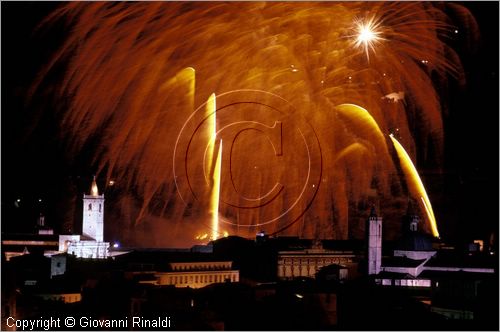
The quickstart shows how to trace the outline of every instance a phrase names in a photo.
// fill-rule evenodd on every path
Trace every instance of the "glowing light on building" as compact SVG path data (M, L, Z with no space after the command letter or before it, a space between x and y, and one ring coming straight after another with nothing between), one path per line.
M432 233L435 237L439 237L439 234L436 221L432 207L424 186L418 173L416 168L413 163L410 157L404 148L396 139L391 133L390 137L393 143L400 161L401 166L406 177L409 185L410 190L412 190L415 195L419 196L423 206L426 213L427 219L431 227Z
M99 196L98 189L96 182L95 176L94 175L93 181L91 187L91 195L94 196Z

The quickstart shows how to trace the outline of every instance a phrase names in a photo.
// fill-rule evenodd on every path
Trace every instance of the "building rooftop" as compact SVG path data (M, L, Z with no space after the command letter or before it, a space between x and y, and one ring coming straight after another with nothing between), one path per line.
M497 256L483 255L466 255L454 252L438 251L436 255L426 262L425 266L432 267L453 267L486 268L493 268L498 267L498 260Z
M416 278L411 275L406 273L402 273L385 271L381 271L380 273L376 275L376 278L393 279L414 279Z
M405 257L401 257L395 256L393 257L383 258L382 265L382 267L417 267L422 264L425 260L424 259L420 260L416 260Z
M2 245L4 242L7 244L11 241L58 241L58 235L56 234L45 234L23 233L2 233Z
M490 273L469 272L459 271L442 271L428 270L424 270L419 276L419 278L438 279L444 279L451 280L449 279L458 280L480 280L497 278L494 274Z
M183 251L175 251L164 249L136 249L122 255L115 257L115 261L119 264L124 264L125 266L137 268L142 267L142 270L169 271L171 270L170 263L209 262L213 262L228 261L219 256L210 253L196 252L192 252L187 250Z

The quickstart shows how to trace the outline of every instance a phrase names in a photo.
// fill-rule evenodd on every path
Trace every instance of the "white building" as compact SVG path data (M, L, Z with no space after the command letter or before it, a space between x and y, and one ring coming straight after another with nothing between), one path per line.
M66 252L80 258L92 258L103 259L108 257L109 253L109 242L104 242L104 195L99 195L98 188L94 177L91 188L90 195L83 194L83 235L59 235L59 251Z
M465 273L477 273L494 274L494 269L490 267L467 266L466 262L460 266L447 264L446 260L440 259L437 250L433 249L431 236L418 231L419 217L409 212L408 217L408 222L405 226L403 236L394 251L392 257L386 257L383 262L378 261L377 264L378 271L375 277L375 282L380 285L402 287L421 287L430 288L432 285L432 279L427 271L431 272L445 272L452 273L456 272ZM371 233L377 230L370 228L369 239L374 235ZM370 250L368 259L370 263Z
M382 258L382 217L378 217L375 213L375 209L373 207L370 214L367 225L368 233L368 251L367 255L368 263L368 274L378 274L380 270Z

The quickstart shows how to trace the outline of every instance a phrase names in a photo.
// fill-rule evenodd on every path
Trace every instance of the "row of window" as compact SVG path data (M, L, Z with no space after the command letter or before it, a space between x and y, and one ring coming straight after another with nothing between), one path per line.
M395 280L389 279L377 279L376 282L383 285L390 286L392 285L397 286L401 286L420 287L431 287L431 281L426 279L393 279Z
M280 272L281 272L280 275L281 277L286 276L311 276L315 274L317 270L311 267L308 269L304 266L301 268L297 266L296 266L292 268L287 268L283 267Z
M224 270L229 269L231 268L230 264L226 264L222 265L218 264L202 264L198 265L188 265L174 266L174 270L177 271L201 270L207 270L205 269L214 270Z
M344 263L350 261L346 258L337 258L335 259L284 259L282 263L281 262L279 263L287 265L300 264L334 264Z
M168 283L173 285L178 284L206 283L211 283L216 282L214 283L223 282L229 280L232 282L236 282L236 276L233 274L223 274L225 275L219 274L215 275L209 274L211 275L202 274L204 275L199 275L169 276Z

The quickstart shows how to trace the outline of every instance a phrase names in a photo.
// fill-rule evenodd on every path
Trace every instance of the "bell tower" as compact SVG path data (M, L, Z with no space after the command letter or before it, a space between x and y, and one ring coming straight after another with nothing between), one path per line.
M367 253L368 269L368 275L380 273L382 254L382 217L378 217L375 212L375 208L373 206L370 215L367 222L367 245L368 249Z
M103 230L104 208L104 195L99 195L98 189L95 176L94 176L90 190L90 195L83 194L83 235L91 238L98 242L103 242Z

